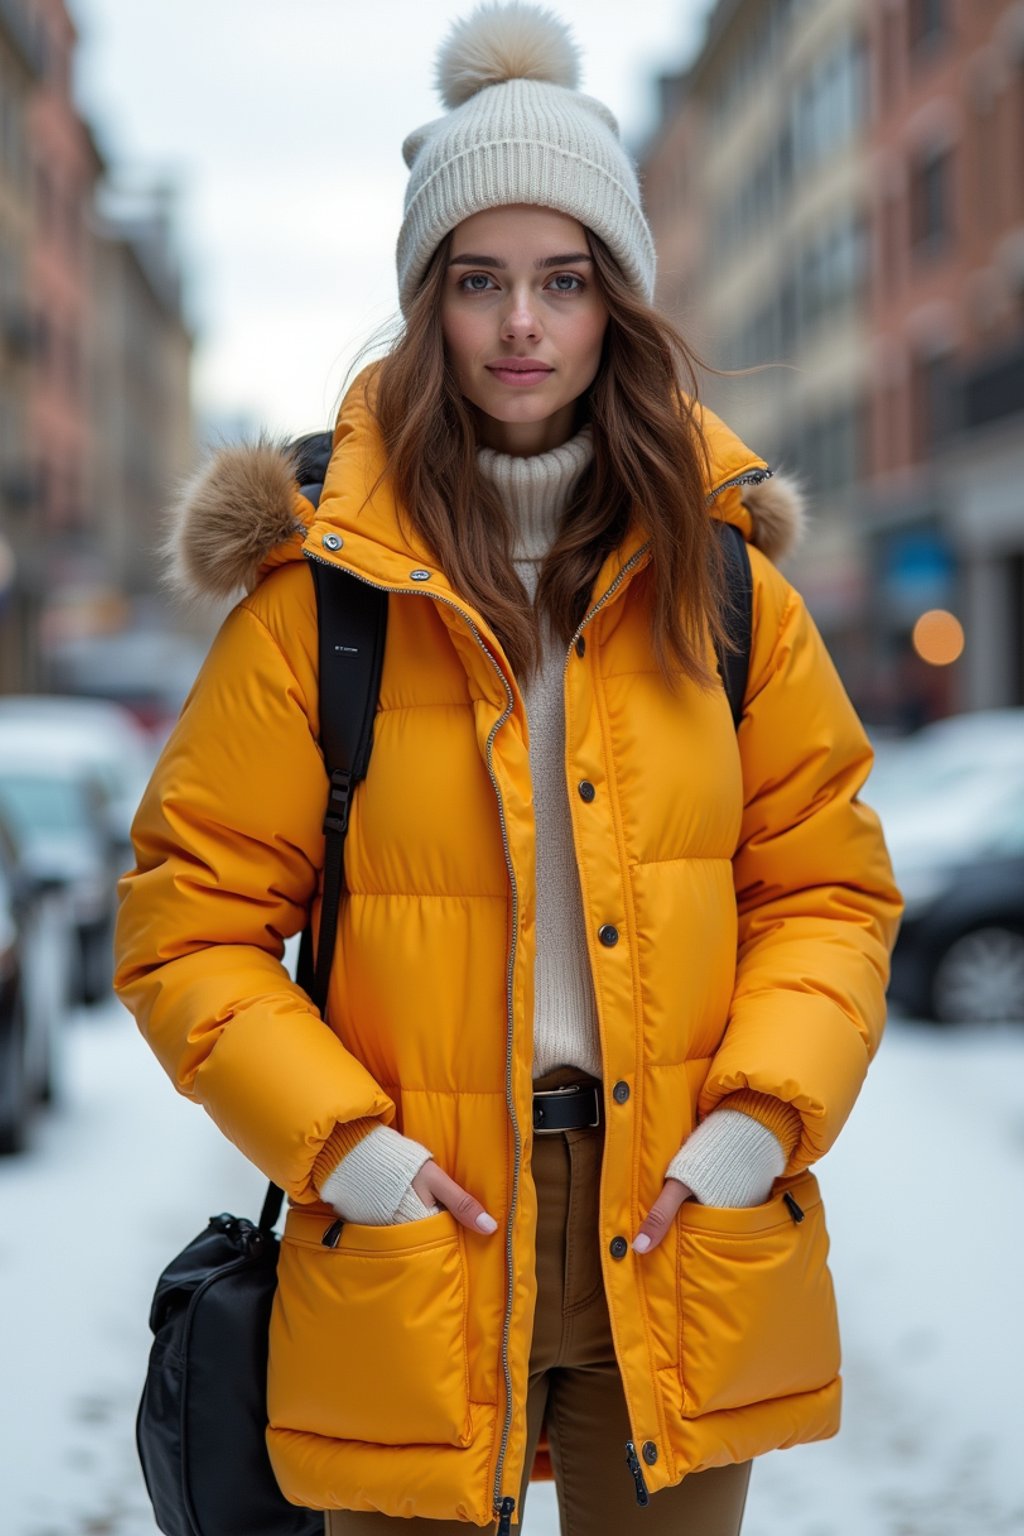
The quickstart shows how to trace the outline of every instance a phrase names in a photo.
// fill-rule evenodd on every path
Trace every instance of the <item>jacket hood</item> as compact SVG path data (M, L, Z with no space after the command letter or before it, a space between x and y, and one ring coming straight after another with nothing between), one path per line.
M365 500L382 464L382 447L368 400L377 364L372 364L356 378L344 399L333 434L333 451L318 508L299 489L299 444L264 432L253 441L220 447L181 485L168 510L162 550L167 563L165 583L185 598L228 599L252 591L263 577L280 564L300 558L313 527L354 530L407 560L430 560L430 554L399 521L393 499L380 494ZM706 481L710 515L737 524L747 540L775 562L796 548L806 529L806 494L801 480L790 472L773 471L708 407L698 404L698 415L709 451L710 474ZM358 485L365 493L354 497L350 467L358 468ZM767 472L767 477L744 485L743 476Z

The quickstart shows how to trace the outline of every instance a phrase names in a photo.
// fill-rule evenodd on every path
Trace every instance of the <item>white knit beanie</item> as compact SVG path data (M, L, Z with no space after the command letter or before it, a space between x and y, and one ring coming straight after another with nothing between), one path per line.
M636 169L620 142L617 119L603 103L579 92L579 51L566 26L545 8L515 1L480 5L468 18L456 22L437 54L435 84L449 113L415 130L404 141L402 153L410 171L397 250L400 307L406 313L435 247L450 230L474 213L503 204L534 204L561 210L592 230L607 244L633 288L648 301L654 296L655 245L642 208Z

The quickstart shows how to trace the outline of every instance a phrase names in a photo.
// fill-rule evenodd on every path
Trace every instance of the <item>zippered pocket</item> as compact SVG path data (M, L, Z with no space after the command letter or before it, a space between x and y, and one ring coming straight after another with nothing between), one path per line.
M820 1194L815 1177L807 1172L766 1203L752 1208L711 1207L688 1201L680 1209L678 1288L679 1358L684 1418L820 1389L836 1378L840 1364L840 1347L833 1285L827 1262L829 1246Z
M306 1209L288 1212L281 1248L269 1340L268 1409L271 1426L335 1438L393 1445L420 1444L468 1445L470 1438L465 1268L462 1229L448 1210L411 1222L379 1227L345 1222L335 1247L321 1243L325 1221Z

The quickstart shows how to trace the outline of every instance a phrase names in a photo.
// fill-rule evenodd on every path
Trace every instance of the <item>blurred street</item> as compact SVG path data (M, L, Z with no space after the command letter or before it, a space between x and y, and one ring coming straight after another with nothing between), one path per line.
M743 1536L997 1536L1024 1531L1024 1487L1019 1444L1019 1373L1024 1335L1018 1294L1023 1244L1019 1218L1024 1152L1024 1031L1010 1027L934 1028L895 1020L853 1116L834 1152L819 1167L827 1204L845 1345L846 1422L837 1440L768 1456L756 1465ZM146 1317L153 1284L162 1265L220 1208L256 1214L263 1181L196 1108L177 1098L126 1014L114 1003L78 1012L68 1031L63 1112L36 1121L27 1153L0 1163L0 1315L5 1320L0 1415L4 1428L2 1533L12 1536L152 1536L154 1529L133 1449L133 1417L149 1344ZM552 1486L532 1486L524 1536L554 1536L558 1527Z
M657 258L655 308L694 350L696 395L767 468L720 483L708 505L739 520L805 603L876 753L862 799L878 813L905 908L892 959L888 1037L839 1144L820 1167L843 1337L844 1425L837 1439L761 1458L753 1473L744 1536L1023 1536L1024 983L1024 0L651 0L628 11L609 0L557 0L582 47L582 87L609 107L636 172ZM253 446L327 439L356 366L397 344L396 236L409 185L409 129L441 119L426 62L443 29L474 0L393 0L385 7L250 5L137 6L126 0L0 0L0 1423L0 1536L157 1536L135 1449L134 1421L149 1350L148 1309L159 1272L217 1211L257 1216L266 1183L202 1112L177 1096L113 992L117 879L137 858L130 830L147 782L219 626L248 583L247 554L270 538L265 571L297 549L290 473L275 516L247 488L240 512L212 467ZM169 578L224 515L239 533L202 603L174 599ZM544 1482L528 1495L524 1536L558 1536L555 1488ZM774 553L772 526L798 485L806 537ZM210 785L206 762L171 804L182 823ZM263 707L261 672L247 656L235 694ZM337 506L347 505L348 428L341 424ZM171 955L182 942L172 930L137 924ZM805 973L827 990L831 950ZM621 519L636 487L615 473ZM483 256L495 286L510 264ZM428 974L410 950L408 987ZM202 921L199 943L226 942Z

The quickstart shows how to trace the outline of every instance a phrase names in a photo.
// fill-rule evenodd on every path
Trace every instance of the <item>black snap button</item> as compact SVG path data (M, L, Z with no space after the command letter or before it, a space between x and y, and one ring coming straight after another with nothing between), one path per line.
M612 1090L615 1101L621 1104L626 1102L630 1096L630 1089L628 1084L621 1080L616 1082Z
M622 1259L628 1251L628 1243L624 1236L619 1235L611 1239L610 1248L611 1255L616 1259Z
M578 791L582 799L588 803L593 801L596 794L596 790L592 782L583 779L578 786Z
M584 657L586 646L586 638L582 635L577 638L576 645L576 652L579 657Z
M655 1443L650 1441L645 1441L642 1447L642 1454L645 1462L652 1465L658 1460L658 1451Z
M619 933L616 927L607 923L601 927L598 932L598 936L601 943L607 947L612 947L617 944L619 937Z

